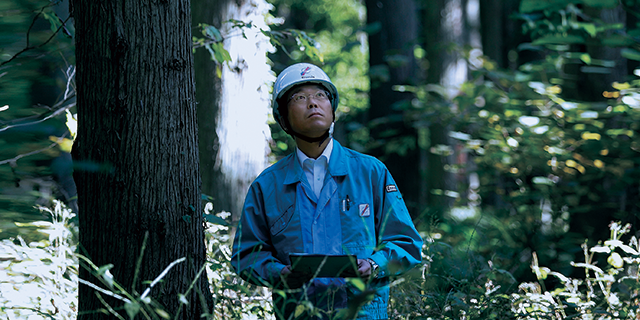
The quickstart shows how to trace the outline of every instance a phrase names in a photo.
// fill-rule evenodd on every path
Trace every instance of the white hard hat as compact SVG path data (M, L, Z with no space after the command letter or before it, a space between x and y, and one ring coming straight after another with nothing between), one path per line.
M288 133L288 128L284 124L285 120L279 109L279 102L284 94L290 89L297 85L308 84L317 84L322 86L329 92L333 111L336 111L339 101L337 89L328 76L322 69L315 65L307 63L298 63L288 67L279 74L274 84L272 102L272 106L274 117L283 129Z

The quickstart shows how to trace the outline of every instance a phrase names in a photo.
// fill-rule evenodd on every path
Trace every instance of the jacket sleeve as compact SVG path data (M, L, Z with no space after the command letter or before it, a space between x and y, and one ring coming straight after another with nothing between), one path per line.
M231 261L232 265L241 278L257 285L268 286L274 286L280 281L280 270L286 266L275 257L275 250L271 244L270 233L264 210L264 199L258 184L254 183L249 190L245 202L241 218L234 237L233 250Z
M373 192L377 203L376 222L376 234L377 246L371 258L379 266L378 277L398 275L412 268L420 263L423 241L412 221L400 192L389 171L384 167L383 173L380 175L378 183Z

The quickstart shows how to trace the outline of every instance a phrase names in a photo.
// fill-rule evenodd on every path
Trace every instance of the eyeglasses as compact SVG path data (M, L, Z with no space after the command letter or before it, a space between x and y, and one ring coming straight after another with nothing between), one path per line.
M292 102L295 104L306 104L309 100L309 99L313 98L317 101L326 101L330 99L329 94L327 91L321 90L312 94L298 93L293 94L289 99L288 102Z

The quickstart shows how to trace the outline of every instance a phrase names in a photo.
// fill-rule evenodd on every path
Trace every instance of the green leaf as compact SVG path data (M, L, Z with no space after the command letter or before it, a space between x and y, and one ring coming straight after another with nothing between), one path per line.
M171 318L169 314L165 311L161 309L157 308L155 310L156 314L165 319L169 319Z
M523 13L528 13L536 11L549 10L556 10L560 9L565 8L570 1L564 0L522 0L519 11Z
M640 61L640 52L636 50L628 48L626 48L621 50L621 56L632 60Z
M51 31L54 32L62 25L61 22L60 18L54 13L56 12L51 12L43 11L42 14L46 20L50 22Z
M288 145L284 142L282 141L278 141L277 144L277 146L280 150L285 151L288 149Z
M591 23L578 23L578 26L585 30L591 37L596 37L597 33L597 30L595 24Z
M225 62L231 62L232 60L230 55L228 51L224 48L224 44L220 42L216 43L212 43L210 46L211 48L210 52L213 51L213 56L215 60L217 63L222 64Z
M204 217L206 221L214 224L226 226L229 226L229 223L223 219L213 214L204 214Z
M213 201L214 200L212 196L204 194L201 194L201 200Z
M220 42L224 39L223 38L220 32L216 27L206 24L201 24L202 28L202 34L215 41L216 42Z
M187 215L183 215L185 216L182 216L182 218L185 222L190 223L191 223L191 216Z
M537 39L532 42L533 45L539 45L560 44L582 44L586 41L582 37L575 35L561 35L555 34L557 35L547 35Z
M140 310L140 304L134 301L130 301L126 303L125 304L124 308L130 319L134 319L139 312Z
M592 61L591 57L588 53L584 53L580 55L580 58L585 64L590 65Z
M305 306L302 304L298 304L295 310L294 317L296 317L296 318L303 314L303 313L305 310Z
M108 264L101 267L97 270L97 274L101 277L110 288L113 288L113 285L114 281L113 276L110 272L110 269L114 267L114 265L112 264Z
M365 284L361 279L357 278L347 278L347 282L348 282L357 288L358 290L363 291L366 289L366 285Z

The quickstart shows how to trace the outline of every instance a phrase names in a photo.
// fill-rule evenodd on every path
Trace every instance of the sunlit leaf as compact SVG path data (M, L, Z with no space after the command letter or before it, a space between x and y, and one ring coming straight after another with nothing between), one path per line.
M636 250L629 246L624 244L622 241L618 240L606 240L604 244L609 246L616 247L620 248L627 253L635 255L639 254Z
M169 314L165 311L161 309L157 308L155 310L156 314L165 319L169 319L171 318Z
M596 37L597 33L596 26L592 23L578 23L578 26L585 30L591 37Z
M597 133L585 132L583 132L581 136L583 140L599 140L601 139L601 135Z
M300 316L304 313L305 309L305 306L302 304L300 304L296 306L294 314L294 318L295 316L296 318Z
M360 291L364 291L366 288L366 286L362 279L356 278L347 278L347 282L354 286L355 287Z
M580 55L580 59L587 64L591 64L592 60L590 55L588 53L584 53Z
M607 246L597 246L590 248L590 252L605 253L610 253L611 251L611 249Z
M607 261L610 265L616 268L622 268L624 264L624 262L622 258L618 253L614 252L608 257Z
M112 264L108 264L101 267L96 271L97 275L101 277L110 288L113 288L114 279L112 274L110 273L110 269L114 267L114 265Z
M532 180L533 183L536 184L553 185L554 185L553 181L546 177L533 177Z
M183 294L178 294L179 302L183 304L188 305L189 303L189 301L187 300L185 295Z

